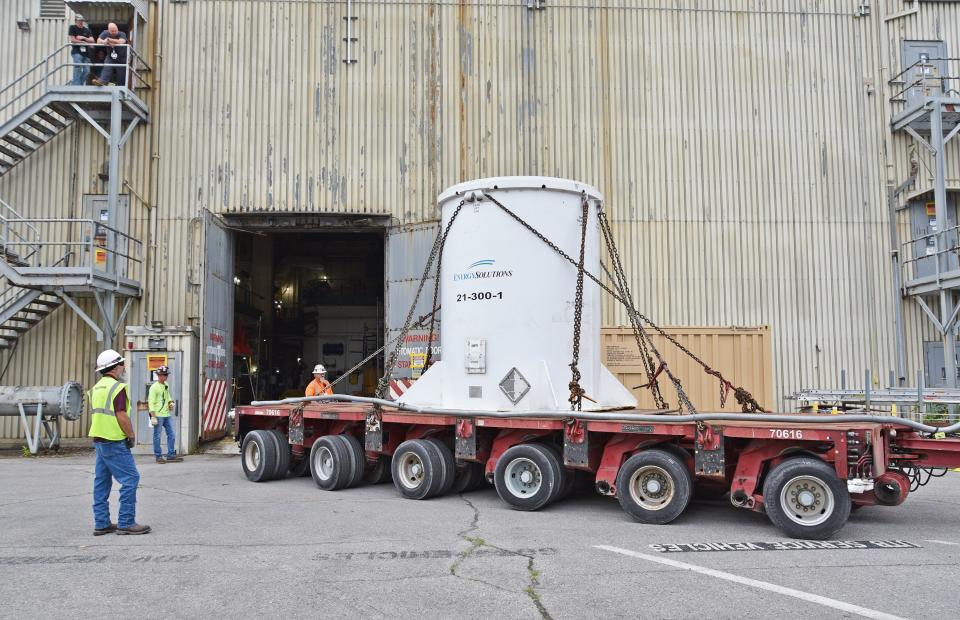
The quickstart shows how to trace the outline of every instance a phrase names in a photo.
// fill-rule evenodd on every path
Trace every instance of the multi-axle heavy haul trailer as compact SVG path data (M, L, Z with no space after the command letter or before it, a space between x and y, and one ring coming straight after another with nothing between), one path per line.
M910 490L945 468L960 467L960 439L934 439L912 429L905 419L852 415L755 416L726 413L691 416L626 412L562 419L532 415L500 417L408 412L383 407L379 415L369 403L313 402L240 407L235 411L243 471L251 481L266 481L294 474L312 475L320 489L335 490L391 479L402 496L416 500L469 491L492 481L502 501L519 510L537 510L563 498L579 479L589 479L598 493L616 497L627 514L643 523L666 524L681 515L694 495L719 497L728 492L733 506L766 513L774 525L793 538L825 539L838 532L854 508L874 505L895 506L905 502ZM804 419L793 422L764 421L760 417Z
M504 177L467 182L440 194L441 226L400 335L411 327L415 313L432 322L426 357L430 361L434 318L442 307L443 319L439 326L444 358L430 365L398 402L383 400L399 348L388 356L376 399L343 396L255 403L235 410L245 475L256 482L308 471L322 489L333 490L390 479L405 498L424 499L492 483L503 501L520 510L538 510L564 497L579 480L589 480L599 494L615 496L628 514L644 523L665 524L681 515L694 495L728 495L734 506L767 513L775 525L794 538L828 538L842 527L853 508L872 504L899 505L915 487L948 468L960 466L960 424L940 429L904 419L866 415L786 415L765 413L757 401L638 312L601 196L595 188L569 180L538 177ZM600 363L601 296L604 292L621 304L631 324L656 411L639 411L637 398ZM732 394L744 413L699 413L648 332L657 331L720 383L722 395ZM417 306L428 277L436 281L432 304ZM663 388L672 388L681 409L669 409Z

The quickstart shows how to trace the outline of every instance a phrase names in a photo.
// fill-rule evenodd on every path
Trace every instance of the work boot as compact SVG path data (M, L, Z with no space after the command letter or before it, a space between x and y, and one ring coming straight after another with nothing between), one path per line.
M185 459L177 455L172 455L174 456L167 456L166 458L166 462L171 463L181 462Z
M156 463L159 464L163 464L167 462L164 458L165 457L157 457L156 459Z
M105 86L108 84L98 79L100 78L95 78L90 81L95 85L98 86Z
M131 526L126 528L117 528L115 532L119 535L140 535L149 533L152 529L147 525L135 524Z
M111 523L110 525L104 528L98 528L94 529L93 534L95 536L100 536L114 532L118 529L116 524Z

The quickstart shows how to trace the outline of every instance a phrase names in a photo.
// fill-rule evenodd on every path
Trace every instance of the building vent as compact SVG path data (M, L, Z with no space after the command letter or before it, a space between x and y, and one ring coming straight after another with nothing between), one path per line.
M39 18L44 19L63 19L65 15L65 4L63 0L39 0L40 7L39 10Z

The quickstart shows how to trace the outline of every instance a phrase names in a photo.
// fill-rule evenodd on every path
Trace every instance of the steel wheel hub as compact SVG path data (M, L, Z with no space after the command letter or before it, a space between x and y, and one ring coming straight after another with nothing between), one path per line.
M334 472L334 459L330 449L325 446L321 446L318 450L317 459L317 466L315 469L319 478L326 481L330 479Z
M419 456L412 452L407 452L402 455L399 469L400 479L400 483L407 489L414 490L418 488L423 484L424 478L425 468L423 463Z
M525 498L533 496L540 490L542 482L542 473L538 465L528 458L516 458L509 463L504 472L505 486L512 495L518 498Z
M244 456L246 466L248 471L254 472L259 468L261 460L261 454L259 445L254 441L250 441L247 446Z
M654 511L659 510L670 504L674 496L674 486L672 478L666 470L658 466L650 465L638 468L629 479L629 490L632 500L646 510Z
M780 505L787 517L796 523L806 526L814 526L824 522L833 514L835 503L833 493L825 482L817 477L804 475L793 478L785 484L780 494Z

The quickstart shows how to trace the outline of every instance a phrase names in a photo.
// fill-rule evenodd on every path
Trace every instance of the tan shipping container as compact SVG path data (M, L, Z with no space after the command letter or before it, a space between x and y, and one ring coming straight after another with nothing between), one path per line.
M773 407L774 382L771 331L769 326L749 327L698 327L666 327L662 330L677 341L734 384L746 388L766 410ZM647 378L632 329L628 327L606 327L601 330L601 354L603 363L637 398L641 409L654 409L655 405L649 389L639 387L647 383ZM660 334L651 333L653 343L663 356L670 370L680 381L685 391L699 411L721 411L719 379L704 373L700 366ZM678 405L677 394L665 372L658 378L662 393L669 407L674 408ZM738 412L739 408L731 392L727 398L725 410ZM656 356L650 351L656 364Z

